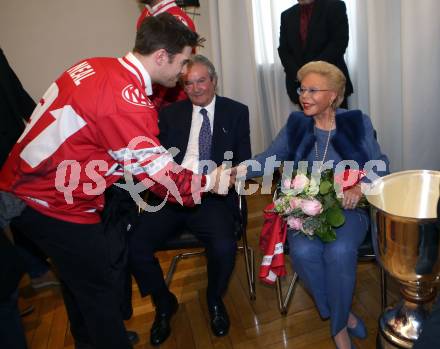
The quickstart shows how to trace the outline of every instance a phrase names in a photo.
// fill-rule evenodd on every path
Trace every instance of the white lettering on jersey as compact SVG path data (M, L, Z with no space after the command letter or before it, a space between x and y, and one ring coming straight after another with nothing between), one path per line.
M132 84L128 84L122 91L122 95L123 99L129 103L139 106L144 106L151 108L155 108L153 103L135 86Z
M86 125L85 120L79 115L73 109L70 105L67 105L62 108L51 111L50 113L54 118L55 120L27 145L26 145L19 156L33 168L37 167L43 161L54 154L63 143L70 137Z
M70 76L77 87L78 86L79 86L82 80L86 78L95 74L95 72L91 66L87 61L85 61L73 67L67 71Z

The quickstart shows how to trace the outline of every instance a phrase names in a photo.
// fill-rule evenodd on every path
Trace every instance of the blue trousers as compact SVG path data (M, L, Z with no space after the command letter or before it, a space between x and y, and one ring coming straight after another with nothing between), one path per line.
M344 210L345 224L336 230L337 237L335 241L328 243L324 243L317 238L311 240L304 235L290 230L288 236L290 255L294 268L310 293L311 293L322 318L331 318L331 333L333 337L347 325L355 285L358 247L364 241L369 224L368 214L361 210Z

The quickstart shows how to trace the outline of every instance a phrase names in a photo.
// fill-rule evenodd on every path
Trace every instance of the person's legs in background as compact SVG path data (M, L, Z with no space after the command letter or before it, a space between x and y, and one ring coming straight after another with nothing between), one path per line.
M17 304L18 294L18 289L6 300L0 300L0 348L27 349L26 339L25 338L23 326L22 326L19 312Z
M53 286L59 286L59 282L51 269L51 266L47 260L47 256L22 232L17 227L15 223L17 217L11 221L10 226L17 251L24 262L25 263L26 271L30 277L32 289L33 288L37 290L43 288Z
M17 288L20 280L24 272L24 264L8 236L4 231L6 222L3 222L0 226L0 275L1 279L0 286L0 348L7 348L26 349L27 347L23 328L21 323L20 316L17 304L18 292Z
M440 334L439 336L440 328L440 296L438 296L436 301L433 306L430 314L428 319L423 323L423 330L418 339L414 344L413 349L425 349L440 348Z

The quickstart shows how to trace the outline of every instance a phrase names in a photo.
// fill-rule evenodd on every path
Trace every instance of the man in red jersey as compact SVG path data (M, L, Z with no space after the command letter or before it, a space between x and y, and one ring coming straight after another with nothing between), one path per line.
M185 11L176 4L174 0L140 0L140 2L145 4L145 6L137 21L137 28L139 28L143 20L151 16L155 16L165 12L169 13L180 21L191 30L195 32L196 30L195 26L192 20ZM158 109L160 109L164 106L177 101L186 99L187 97L182 87L178 85L172 88L167 88L163 86L155 84L153 87L153 95L151 99Z
M117 349L131 348L122 319L109 237L99 217L104 205L103 192L126 172L132 174L156 194L172 201L191 206L207 188L206 181L213 185L220 169L207 176L195 174L178 166L158 141L157 113L149 98L152 83L159 83L168 87L174 86L194 47L200 44L200 37L168 13L144 20L137 33L134 50L121 58L92 58L81 61L66 71L49 87L31 116L30 122L11 152L0 174L0 190L13 193L28 205L16 223L51 259L58 270L63 289L63 295L76 348ZM138 185L130 187L130 194L137 194Z

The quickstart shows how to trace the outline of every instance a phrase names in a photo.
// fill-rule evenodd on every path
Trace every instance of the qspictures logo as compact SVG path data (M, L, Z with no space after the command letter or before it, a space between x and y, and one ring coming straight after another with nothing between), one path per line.
M180 150L173 147L167 150L148 137L140 136L132 139L126 147L108 153L117 162L112 165L103 160L94 160L84 164L74 160L65 160L60 163L57 169L55 183L56 190L63 193L67 204L72 204L74 200L74 191L80 187L85 194L93 196L101 195L107 187L106 177L112 174L123 176L126 184L115 184L127 191L140 208L149 212L155 212L162 208L170 195L174 197L177 202L184 204L179 189L179 183L174 181L177 177L169 175L172 171L176 176L184 169L173 162L173 158ZM282 178L292 178L295 169L306 174L310 164L313 172L317 174L315 185L319 186L320 178L320 172L327 169L335 169L335 173L341 173L347 169L359 171L359 164L352 160L345 160L335 164L333 160L328 160L323 164L319 161L313 161L312 165L305 161L296 162L292 161L278 161L275 155L265 159L264 163L251 159L239 163L237 169L242 168L243 172L237 170L234 176L235 190L242 195L252 195L260 189L260 184L249 184L245 189L245 179L250 172L252 178L254 173L262 177L261 194L271 194L274 170L283 165ZM167 190L161 205L151 206L144 200L142 193L157 183ZM363 165L363 171L371 184L379 177L378 173L385 171L387 166L383 160L371 160ZM190 180L189 188L195 203L200 203L201 176L193 176ZM219 192L227 193L230 181L230 172L222 171L219 181ZM362 182L361 189L364 194L373 195L381 190L380 181L374 185ZM233 152L225 152L224 156L223 167L229 170L232 166ZM217 168L217 164L210 160L204 160L203 165L207 167L209 173ZM344 187L353 184L354 178L348 178L343 181ZM140 181L136 181L134 177L140 176L147 177ZM91 181L84 180L86 177ZM148 143L148 147L143 146ZM84 172L86 176L81 176Z

